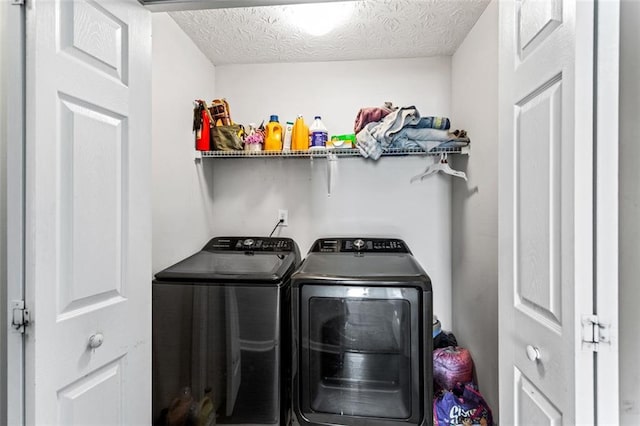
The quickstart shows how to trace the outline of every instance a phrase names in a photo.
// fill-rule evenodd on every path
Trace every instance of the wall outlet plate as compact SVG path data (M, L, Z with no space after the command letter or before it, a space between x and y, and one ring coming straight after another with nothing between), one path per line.
M281 226L288 226L288 210L286 209L279 209L278 212L278 221L282 220L283 221L278 224Z

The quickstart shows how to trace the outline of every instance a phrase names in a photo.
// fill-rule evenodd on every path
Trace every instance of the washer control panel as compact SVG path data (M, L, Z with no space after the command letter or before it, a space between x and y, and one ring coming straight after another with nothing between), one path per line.
M209 241L204 248L204 250L211 251L251 251L274 252L289 252L294 251L294 245L293 240L286 238L251 237L216 237Z
M320 239L315 242L310 252L341 253L371 253L375 252L384 253L411 253L404 241L398 239L376 238L340 238L328 239Z

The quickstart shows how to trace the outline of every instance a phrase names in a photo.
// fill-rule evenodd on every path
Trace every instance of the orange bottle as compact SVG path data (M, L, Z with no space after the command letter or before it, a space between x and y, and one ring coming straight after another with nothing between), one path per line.
M298 116L293 127L292 136L292 150L308 150L309 144L309 130L304 121L302 115L298 115Z
M282 151L283 143L283 129L278 120L278 115L271 115L270 120L265 129L265 134L264 151Z

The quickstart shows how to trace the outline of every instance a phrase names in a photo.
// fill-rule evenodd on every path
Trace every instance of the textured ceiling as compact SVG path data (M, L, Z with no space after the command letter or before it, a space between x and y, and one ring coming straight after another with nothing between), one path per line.
M366 0L333 4L354 9L350 19L326 35L320 36L309 36L290 21L297 8L309 7L305 5L278 6L170 12L171 16L211 61L215 65L253 63L298 62L423 57L453 54L484 10L490 0Z

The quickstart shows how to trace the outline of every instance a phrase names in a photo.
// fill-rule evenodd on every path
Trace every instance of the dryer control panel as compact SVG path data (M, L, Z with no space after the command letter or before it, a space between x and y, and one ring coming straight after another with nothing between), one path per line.
M249 237L216 237L209 241L206 245L203 250L212 251L232 251L275 252L291 252L295 250L293 240L288 238Z
M399 239L375 238L329 238L317 240L309 252L342 253L407 253L411 253L405 242Z

